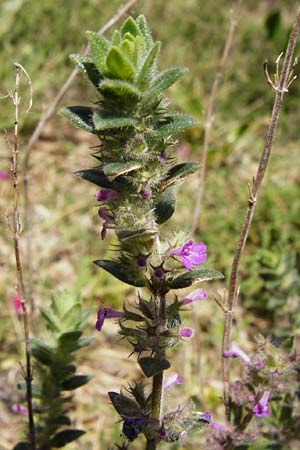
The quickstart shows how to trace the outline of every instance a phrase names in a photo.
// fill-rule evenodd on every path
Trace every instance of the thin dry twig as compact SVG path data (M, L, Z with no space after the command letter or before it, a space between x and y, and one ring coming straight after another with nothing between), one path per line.
M14 138L13 142L10 146L12 153L12 160L11 173L12 177L14 194L13 205L13 235L17 277L17 292L22 304L22 313L24 328L26 362L26 366L24 372L24 376L26 384L26 394L28 413L29 437L32 450L36 449L35 431L32 402L32 373L30 347L29 324L29 320L26 302L24 280L20 254L19 239L20 225L19 218L18 187L18 165L19 143L18 133L19 129L19 107L20 103L19 88L21 75L22 71L30 81L30 79L26 71L21 64L15 62L16 74L15 89L12 95L12 99L15 111L14 120ZM31 99L29 105L29 111L31 104Z
M288 92L288 88L295 77L293 75L295 63L293 65L293 56L300 28L300 6L290 35L282 67L280 72L280 62L281 54L276 61L276 75L273 82L267 74L267 80L272 87L276 92L272 113L269 126L260 160L257 171L252 183L246 213L234 257L231 270L228 295L225 306L224 330L222 348L222 354L229 350L231 337L233 315L238 294L238 283L239 267L251 225L254 213L260 187L266 172L270 157L274 138L279 118L284 94ZM222 367L224 388L224 402L228 419L230 412L229 399L229 360L223 357ZM265 73L268 74L265 67Z
M223 51L211 88L209 97L204 126L204 137L201 164L198 179L198 186L195 203L195 208L193 217L191 234L194 235L197 228L200 214L202 201L203 197L205 180L208 150L211 140L211 131L214 119L213 117L217 96L218 87L227 64L229 60L229 56L232 48L233 40L238 21L238 17L242 1L243 0L236 0L231 12L230 25Z
M55 114L59 104L71 86L78 73L78 68L75 68L71 73L60 90L50 104L45 112L40 119L24 150L23 170L24 180L24 200L25 222L26 254L28 278L28 290L27 295L33 312L34 308L33 289L32 249L31 232L32 227L31 220L31 208L29 194L29 178L28 174L29 170L31 151L38 140L45 126L48 122ZM116 14L110 19L99 29L98 33L103 34L107 31L126 14L137 4L139 0L130 0L118 10ZM89 44L83 49L83 55L87 55L89 51Z

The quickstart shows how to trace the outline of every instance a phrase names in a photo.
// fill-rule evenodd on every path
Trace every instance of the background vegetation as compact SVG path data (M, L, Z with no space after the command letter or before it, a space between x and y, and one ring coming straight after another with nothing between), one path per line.
M228 275L248 195L247 183L251 181L262 146L274 95L264 78L262 64L265 59L273 61L284 48L296 8L296 1L244 0L231 58L218 94L213 140L209 153L205 198L197 237L207 243L210 265ZM105 257L106 247L101 240L93 186L74 178L72 172L93 163L88 155L93 141L80 131L76 131L58 114L47 126L32 154L30 173L30 190L33 207L33 241L34 297L37 306L49 307L52 291L68 288L75 296L80 290L84 305L96 308L102 302L110 306L117 306L132 294L132 290L92 265L92 260ZM299 240L300 197L299 158L300 83L296 80L286 98L269 171L258 206L243 264L243 274L236 336L245 348L251 348L254 334L261 333L279 339L292 331L300 336L299 299L300 245ZM22 127L22 142L26 142L38 119L73 68L68 56L85 45L85 29L97 30L113 15L121 4L120 0L58 0L47 2L32 0L2 0L0 7L0 84L1 96L14 87L13 61L21 62L31 76L34 92L34 104ZM228 27L231 1L223 0L171 0L140 0L135 12L145 14L158 40L163 41L161 68L171 65L189 67L189 73L170 92L174 106L203 119L209 92ZM137 368L133 359L127 359L128 350L116 334L114 325L110 323L81 356L82 373L95 376L93 380L77 392L76 426L89 430L79 443L69 448L103 449L120 434L106 395L108 390L119 389ZM11 405L20 398L15 386L22 378L18 362L22 357L22 326L12 305L16 282L9 220L11 212L11 187L8 181L0 179L0 299L1 307L0 330L0 420L1 426L0 449L10 449L16 440L21 418L11 413ZM208 301L195 306L192 322L197 333L190 345L176 352L177 367L186 382L177 389L176 398L194 398L202 409L213 411L216 417L223 411L219 398L222 392L219 357L221 344L222 316L213 300L216 290L225 286L213 286ZM189 232L198 180L195 176L180 188L179 203L173 226ZM181 138L190 157L200 160L204 128L200 126ZM89 86L78 76L62 105L80 104L89 94ZM0 127L10 129L13 122L13 111L9 100L3 99L0 105ZM9 154L4 138L0 137L0 171L9 168ZM43 332L38 320L34 320L34 333ZM94 320L93 316L86 334L93 333ZM170 392L169 404L178 405ZM180 148L183 161L188 156Z

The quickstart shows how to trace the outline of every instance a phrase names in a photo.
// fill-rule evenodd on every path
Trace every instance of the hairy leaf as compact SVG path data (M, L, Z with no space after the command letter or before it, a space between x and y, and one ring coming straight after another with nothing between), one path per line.
M173 214L175 210L176 202L176 198L172 189L168 188L169 189L165 189L158 197L155 206L156 223L161 224L167 221Z
M86 431L75 429L67 429L69 430L64 430L56 434L51 440L51 445L56 448L60 448L71 442L72 442L80 437L87 432L84 432Z
M171 185L188 176L199 170L200 166L201 165L197 162L193 161L189 161L187 162L181 163L174 166L169 170L161 184L159 188L160 190L164 190Z
M134 69L127 57L123 54L119 48L113 46L109 51L106 60L107 69L113 77L120 79L131 81L134 79L135 73Z
M81 170L74 173L74 175L75 175L83 179L91 182L96 185L100 187L109 188L111 189L115 186L109 181L108 181L105 175L102 170L103 169L88 169L86 170Z
M206 281L209 281L217 279L223 279L224 275L220 272L213 269L196 269L194 270L186 271L179 275L175 277L170 277L167 281L167 285L169 289L179 289L188 287L194 284Z
M60 384L61 389L64 390L73 390L78 388L88 383L93 377L94 376L80 375L76 375L64 381Z
M161 46L160 42L157 42L151 49L146 57L137 77L137 84L141 90L145 89L149 84L155 72L155 70L156 60L159 54Z
M139 405L132 399L126 396L121 393L120 394L115 392L109 391L111 392L108 392L109 397L113 405L116 410L121 416L132 417L138 417L141 415L141 411Z
M177 114L169 117L168 123L162 125L157 129L153 131L146 134L148 140L161 140L166 139L171 136L180 132L184 131L189 128L199 124L198 120L192 116L185 114Z
M84 130L91 133L94 133L93 116L95 110L93 108L85 106L70 106L72 107L67 107L60 110L60 113L69 119L75 126Z
M138 287L142 287L146 285L145 279L138 274L138 275L128 270L128 267L118 261L110 260L95 260L94 263L105 270L110 273L118 279L130 285Z
M100 92L105 96L113 96L122 97L126 99L131 99L137 101L141 98L142 95L139 89L133 84L127 81L121 80L105 80L100 83L99 88Z
M163 359L155 358L149 357L138 358L138 362L145 375L148 377L151 377L156 375L163 371L163 370L167 370L171 366L169 361L165 359Z
M137 24L142 34L147 48L150 49L153 45L153 41L150 29L149 28L148 24L144 15L139 15L136 20L136 24Z
M130 33L132 36L136 36L141 35L141 32L135 21L132 17L128 17L124 23L123 24L120 31L122 36L125 36L126 33Z
M96 130L97 131L102 131L112 129L117 129L130 127L134 127L137 123L138 122L134 119L129 117L104 117L98 114L99 113L94 113L93 118L93 123Z
M91 48L91 50L95 64L100 74L104 74L106 71L106 66L105 62L108 52L110 45L108 41L102 36L99 34L95 32L88 31L86 34Z
M113 180L121 175L124 175L128 173L138 169L141 167L141 162L131 161L130 162L124 163L114 163L108 164L103 167L103 171L105 175L109 181L113 181Z
M165 90L174 84L187 70L183 68L172 68L166 70L162 72L154 79L147 92L143 100L143 104L146 104L154 99L159 95Z
M91 82L95 87L98 87L102 77L97 68L92 58L88 56L86 56L79 54L73 54L69 56L73 63L75 63L80 70Z

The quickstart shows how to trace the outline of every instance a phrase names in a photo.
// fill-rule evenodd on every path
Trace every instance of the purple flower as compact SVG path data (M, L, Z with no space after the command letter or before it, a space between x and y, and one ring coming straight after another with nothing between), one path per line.
M175 384L180 384L184 382L184 380L175 372L174 372L170 374L168 378L164 381L163 385L164 389L168 389L171 386Z
M104 240L106 236L106 232L109 227L113 222L114 224L114 220L112 215L110 215L104 207L100 207L98 211L98 216L104 220L103 226L101 232L101 239Z
M188 304L193 302L197 300L204 299L207 297L207 294L205 290L201 289L197 289L189 294L187 296L180 300L180 303L184 304Z
M165 274L164 270L160 267L159 267L154 270L154 274L156 277L160 279L163 278Z
M261 360L260 360L256 362L255 363L254 365L257 370L258 370L262 369L265 365L265 362Z
M152 191L148 189L144 188L141 191L141 193L144 199L146 199L146 200L151 198L152 196Z
M169 251L170 255L175 256L180 256L182 263L187 269L191 269L193 265L197 265L202 263L206 260L207 256L206 251L206 245L202 242L194 242L190 240L183 245L183 246Z
M20 404L16 404L12 405L12 408L11 408L13 412L18 413L24 415L28 415L28 409L24 406Z
M239 357L245 362L248 364L249 362L250 364L250 357L239 347L237 343L233 341L231 344L231 350L229 351L224 351L223 356L226 357L230 357L234 358Z
M270 409L269 411L268 403L270 392L265 390L261 398L254 406L252 410L254 414L258 417L271 414L270 413Z
M188 327L184 327L179 329L178 334L181 337L192 337L193 333L194 332L192 328Z
M99 191L98 191L96 195L97 201L112 201L117 200L120 198L120 194L116 191L112 189L106 188L108 189L102 189Z
M124 417L123 419L124 421L122 430L124 435L131 441L135 440L140 432L141 432L147 420L146 418L142 417Z
M143 255L139 255L137 258L137 263L139 267L145 267L147 264L147 258Z
M0 170L0 179L4 180L8 180L10 177L8 172L4 170Z
M197 412L197 417L201 420L206 422L209 423L211 422L211 417L212 417L210 412Z
M213 430L216 430L224 432L229 432L233 431L227 426L220 423L212 422L211 421L210 426Z
M123 312L117 311L111 308L102 308L98 310L97 315L97 321L95 326L96 330L101 331L103 324L105 319L112 318L118 318L123 317Z
M183 441L185 441L187 438L187 433L184 429L179 435L179 438Z

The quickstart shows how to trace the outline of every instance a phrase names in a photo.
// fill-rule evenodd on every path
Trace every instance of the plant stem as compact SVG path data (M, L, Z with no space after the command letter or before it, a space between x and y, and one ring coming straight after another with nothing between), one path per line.
M17 291L22 303L22 313L24 328L26 363L25 377L26 385L26 394L28 413L29 435L31 450L36 450L35 427L34 422L32 402L32 379L31 360L30 347L29 324L28 314L25 297L25 291L19 245L19 232L20 228L19 217L18 194L18 162L19 144L18 137L19 115L19 106L20 102L19 91L20 77L21 71L26 72L20 64L15 63L16 71L16 75L15 90L12 97L15 109L14 124L14 141L12 146L11 144L12 156L12 176L14 193L13 214L13 234L15 258L16 263L17 279L18 284Z
M31 151L38 140L45 126L48 122L56 113L57 107L71 86L79 71L76 67L71 73L40 119L35 128L24 150L23 168L24 182L24 199L25 231L26 249L28 280L28 296L31 305L31 309L34 310L33 288L32 248L31 235L32 222L30 198L29 193L29 171ZM99 34L103 34L107 31L126 14L137 4L139 0L130 0L124 5L120 7L116 14L103 25L98 32ZM90 48L88 44L83 51L83 55L87 55Z
M196 196L194 213L193 217L191 234L194 235L198 224L203 196L206 171L208 149L211 141L211 131L213 123L213 117L219 84L229 59L229 57L232 47L234 35L236 28L242 0L236 0L231 12L230 25L223 51L219 64L217 68L210 92L204 125L204 137L201 164L199 172L197 194Z
M292 61L296 43L300 27L300 6L290 35L280 75L276 81L272 85L276 92L272 113L269 126L260 160L256 174L253 180L244 221L233 260L229 284L228 296L226 300L223 338L222 349L222 355L229 350L231 337L233 315L236 303L237 293L237 287L240 263L251 225L254 213L260 187L264 177L269 161L273 142L279 118L284 94L286 93L293 79L293 74ZM229 360L223 357L222 360L222 366L224 393L224 402L228 420L230 415L229 396ZM279 75L278 68L280 57L276 61Z

